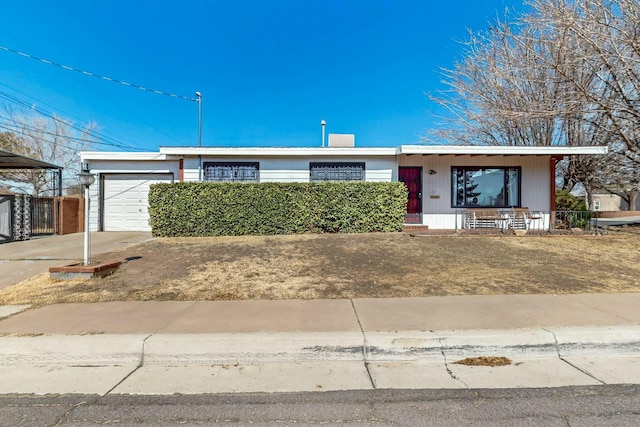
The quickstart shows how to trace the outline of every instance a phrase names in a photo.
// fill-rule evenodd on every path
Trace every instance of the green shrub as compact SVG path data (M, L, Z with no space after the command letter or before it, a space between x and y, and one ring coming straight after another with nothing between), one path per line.
M556 210L561 211L586 211L587 209L586 205L584 200L580 198L575 196L566 190L556 190Z
M332 182L327 183L180 183L151 185L149 196L149 206L150 222L154 236L207 236L261 234L265 235L334 232L351 233L401 231L406 210L407 192L404 184L397 182L376 183L372 182L360 182L354 183Z
M573 228L590 229L590 225L592 214L588 210L584 200L575 196L566 190L558 190L556 193L556 210L562 214L556 216L560 217L556 222L556 228Z

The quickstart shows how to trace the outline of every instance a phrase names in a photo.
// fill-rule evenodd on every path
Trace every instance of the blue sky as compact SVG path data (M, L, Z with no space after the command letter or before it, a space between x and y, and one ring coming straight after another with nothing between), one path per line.
M48 1L20 0L1 4L0 45L31 55L153 89L193 98L197 90L203 95L203 146L320 146L320 120L327 121L327 133L355 133L357 146L390 146L419 143L421 135L439 122L437 115L445 114L423 94L443 89L439 67L450 67L463 51L459 42L466 39L467 29L482 30L507 7L518 12L524 9L522 0L383 1L247 0L224 1L210 0L124 0L98 1L76 0ZM193 146L198 144L198 103L143 91L52 66L0 50L0 93L5 93L74 121L78 125L96 121L100 133L111 140L96 148L103 151L120 151L107 143L114 140L131 150L154 151L160 146Z

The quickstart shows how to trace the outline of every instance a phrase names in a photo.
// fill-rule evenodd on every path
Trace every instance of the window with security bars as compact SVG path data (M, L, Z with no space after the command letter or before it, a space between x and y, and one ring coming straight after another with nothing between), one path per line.
M203 164L204 176L204 180L211 182L258 182L259 162L206 162Z
M357 162L358 163L338 162L316 162L314 163L310 163L310 181L313 182L340 181L364 181L365 177L365 163Z

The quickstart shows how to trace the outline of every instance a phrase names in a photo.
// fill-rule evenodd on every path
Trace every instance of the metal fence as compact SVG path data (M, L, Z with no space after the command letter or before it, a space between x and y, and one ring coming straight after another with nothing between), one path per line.
M57 217L56 212L57 202L56 198L50 197L43 198L17 194L19 195L6 195L0 196L0 243L10 242L16 240L28 240L33 236L55 234L57 227Z
M12 219L13 217L14 201L14 197L9 195L0 195L0 243L7 242L13 240L13 223Z
M493 209L489 208L485 209L476 209L456 210L456 228L460 225L465 229L484 231L494 231L503 233L509 230L524 230L528 232L554 232L569 231L575 228L579 228L585 231L591 231L597 227L597 217L592 211L531 211L525 208Z
M553 226L553 230L570 230L574 228L581 228L579 229L590 231L596 224L597 219L593 212L589 211L556 211Z
M52 197L31 197L31 234L35 236L40 235L47 235L54 234L56 230L55 223L55 215L54 211L56 203L56 199Z

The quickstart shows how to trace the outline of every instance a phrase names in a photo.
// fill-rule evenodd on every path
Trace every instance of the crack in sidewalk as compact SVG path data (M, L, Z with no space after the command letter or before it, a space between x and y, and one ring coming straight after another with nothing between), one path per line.
M163 330L181 316L188 310L192 308L196 305L198 301L193 301L193 302L178 313L177 313L170 319L158 328L157 329L152 335L162 333Z
M145 353L145 349L146 341L154 335L150 334L144 338L142 342L141 355L140 360L137 366L123 378L119 381L112 387L102 396L110 395L113 391L127 380L135 373L144 366Z
M448 359L444 350L444 347L443 342L444 338L439 338L438 341L440 345L440 350L444 360L445 369L452 379L453 379L459 382L464 385L467 389L470 389L469 385L467 384L454 374L452 370L449 367Z
M545 328L541 329L551 334L554 340L554 347L559 359L573 368L582 373L593 379L601 384L606 385L606 383L584 369L574 364L567 360L561 355L557 338L553 331Z
M366 334L363 327L353 300L354 299L350 299L351 304L353 309L356 320L360 329L360 331L363 337L363 361L365 369L372 387L374 390L378 388L377 387L373 377L370 370L369 363L367 359L367 352L368 346Z

